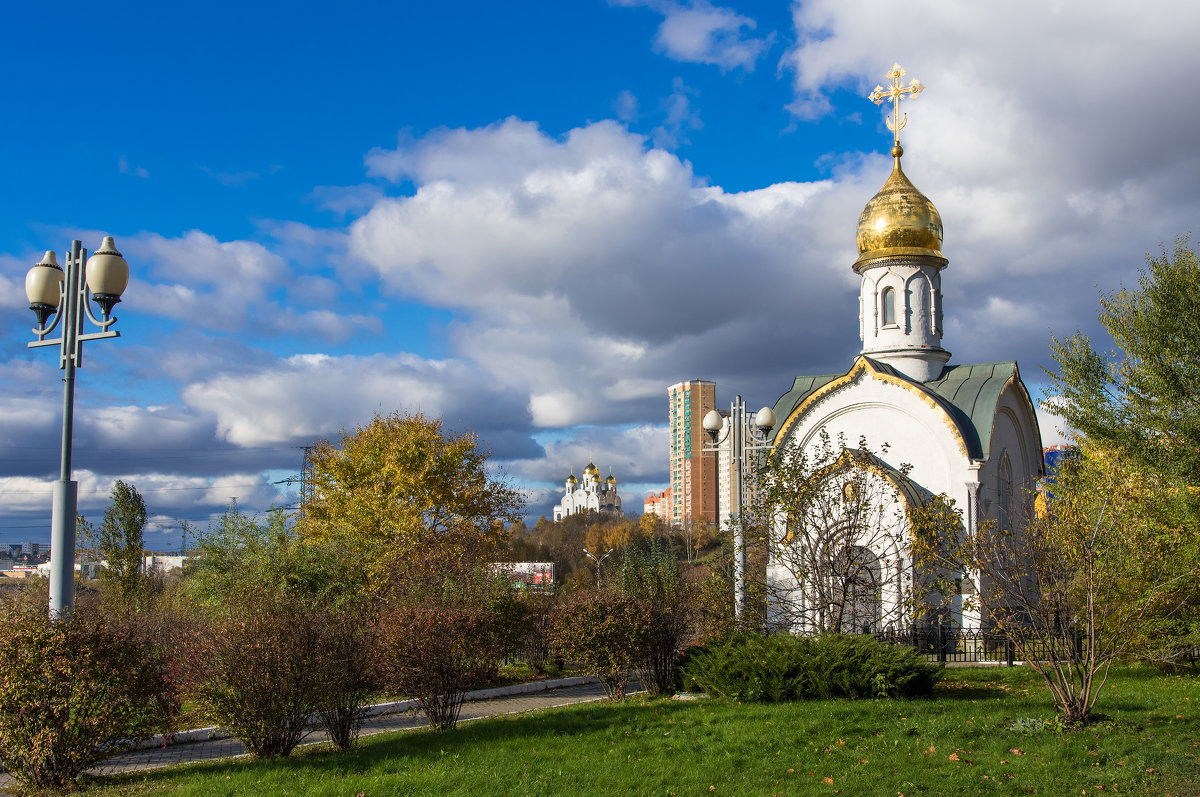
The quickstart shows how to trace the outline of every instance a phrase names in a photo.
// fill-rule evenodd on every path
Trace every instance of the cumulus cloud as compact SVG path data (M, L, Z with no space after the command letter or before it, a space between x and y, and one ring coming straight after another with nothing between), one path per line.
M798 318L809 328L834 326L838 316L853 335L852 224L866 190L854 175L842 182L782 183L757 191L730 194L697 178L686 162L612 122L598 122L552 138L531 122L512 119L483 128L444 130L370 154L369 165L378 175L416 183L414 195L385 199L351 225L349 252L373 266L388 289L425 303L455 309L460 320L448 330L456 352L514 390L525 391L534 424L545 427L638 422L661 412L662 398L648 388L703 373L748 374L769 360L776 360L780 381L810 360L830 364L851 351L849 336L842 344L799 333ZM830 293L845 297L843 302L829 302Z
M342 342L362 332L380 332L380 320L361 313L334 311L329 306L338 304L340 291L329 290L341 284L309 275L299 278L310 290L317 285L327 289L322 295L322 308L298 312L276 298L294 285L297 279L287 259L260 243L249 241L222 241L197 229L173 239L148 232L122 241L126 257L150 268L143 279L133 279L124 299L142 312L226 332L234 332L252 325L257 333L269 335L305 335L331 342ZM290 225L277 227L287 249L305 242L301 233L312 233L311 229ZM333 242L321 241L328 248L336 248L343 240L336 237Z
M458 360L439 361L423 359L409 354L334 357L322 354L297 354L248 374L218 376L186 386L180 393L186 405L214 416L218 435L226 442L240 447L287 443L302 445L321 438L334 437L344 428L352 428L371 419L375 413L418 412L443 418L450 429L474 429L495 448L501 438L508 449L497 453L507 457L531 453L537 448L527 438L523 446L512 439L489 435L489 431L529 428L521 398L486 386L483 375L471 365Z
M663 16L654 41L655 49L675 61L716 65L723 71L739 68L752 72L759 57L769 49L773 40L773 35L762 38L755 37L756 21L727 8L713 5L705 0L683 3L671 2L667 0L609 0L615 5L648 7Z
M510 473L533 481L550 480L557 486L572 470L578 476L589 462L594 462L607 475L609 468L620 483L660 482L667 479L667 450L669 435L666 425L645 424L631 427L581 427L568 437L544 443L545 455L537 459L516 460L506 465Z

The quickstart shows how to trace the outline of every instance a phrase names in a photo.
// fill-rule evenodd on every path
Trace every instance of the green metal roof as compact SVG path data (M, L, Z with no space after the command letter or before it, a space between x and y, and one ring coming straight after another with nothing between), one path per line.
M877 371L900 377L922 389L948 413L955 422L963 436L970 457L974 459L988 459L990 444L997 403L1005 385L1013 378L1023 388L1015 361L946 366L938 379L923 383L912 382L887 364L871 359L870 363ZM791 389L776 402L774 409L781 423L810 395L843 374L797 376Z
M778 399L773 409L780 423L772 431L769 439L773 440L784 420L789 417L793 410L813 393L833 380L843 376L843 374L827 374L812 376L797 376L791 389Z
M1015 360L988 363L968 364L946 367L939 379L924 383L924 387L945 399L969 422L969 427L960 422L960 428L970 428L975 434L975 441L968 440L971 456L986 460L990 454L990 444L997 403L1005 385L1013 378L1024 391Z

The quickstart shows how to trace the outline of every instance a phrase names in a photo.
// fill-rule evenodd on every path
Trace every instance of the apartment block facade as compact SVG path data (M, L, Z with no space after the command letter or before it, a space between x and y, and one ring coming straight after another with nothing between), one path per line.
M706 413L716 407L716 383L708 380L692 380L674 384L668 388L669 401L671 509L668 519L675 525L691 520L715 521L717 516L717 468L714 454L704 452L705 435L702 426L702 421Z

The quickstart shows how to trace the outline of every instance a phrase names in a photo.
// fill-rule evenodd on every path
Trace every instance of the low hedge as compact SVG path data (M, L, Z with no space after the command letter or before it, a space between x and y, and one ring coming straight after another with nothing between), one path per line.
M868 635L824 634L817 636L769 635L753 632L743 632L689 653L680 669L683 688L746 702L778 702L803 699L919 697L929 695L941 676L941 669L929 663L909 648L881 643Z

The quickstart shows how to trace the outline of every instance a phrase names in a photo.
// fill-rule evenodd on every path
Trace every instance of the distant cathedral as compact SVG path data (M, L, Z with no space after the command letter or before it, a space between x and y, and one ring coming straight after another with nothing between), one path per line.
M610 472L609 476L602 480L598 468L590 461L588 466L584 469L582 481L578 480L573 473L565 480L565 494L560 504L555 506L553 512L555 521L590 510L600 514L619 517L623 516L621 500L617 492L617 480Z

